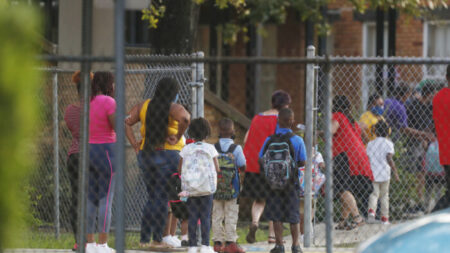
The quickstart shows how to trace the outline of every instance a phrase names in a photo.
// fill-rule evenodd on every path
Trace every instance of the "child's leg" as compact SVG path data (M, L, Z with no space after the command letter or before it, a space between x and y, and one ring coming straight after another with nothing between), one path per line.
M210 244L210 238L211 220L211 216L213 201L213 195L208 195L210 196L202 196L201 199L200 212L201 230L202 241L202 245L209 246Z
M236 230L237 228L238 217L239 211L239 207L237 203L237 199L230 199L232 200L224 201L225 213L224 211L225 217L225 241L228 242L236 242L237 238L238 238Z
M188 220L186 219L187 220L182 220L181 224L181 228L180 231L181 229L182 240L188 240L184 238L186 237L184 236L187 236L188 232Z
M199 218L200 206L198 203L200 201L197 199L201 197L189 197L187 203L187 207L189 212L188 225L189 246L192 247L196 247L197 245L197 223Z
M291 235L292 237L293 243L292 241L292 246L298 246L299 244L299 224L297 223L295 224L290 224Z
M274 230L276 242L277 245L283 245L283 223L281 222L275 221L273 222L274 226Z
M224 231L223 222L225 218L226 213L225 210L225 205L226 201L222 200L213 200L212 222L213 239L212 237L213 242L223 242L225 236L224 235Z
M169 236L170 234L171 223L173 218L174 218L172 214L172 212L168 212L166 225L165 226L163 232L163 237Z
M373 213L374 215L376 214L377 206L378 199L380 195L380 184L382 184L383 183L373 182L373 192L370 194L368 208L369 213Z
M172 214L170 229L169 233L171 236L175 236L177 227L178 220L173 214L172 212Z
M379 188L381 207L381 215L384 217L388 218L389 216L389 186L390 182L388 179L388 181L380 183L379 186L380 186Z

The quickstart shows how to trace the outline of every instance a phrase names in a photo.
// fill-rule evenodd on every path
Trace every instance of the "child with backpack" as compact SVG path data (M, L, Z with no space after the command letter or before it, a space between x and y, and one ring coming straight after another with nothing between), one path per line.
M188 130L188 134L194 141L183 148L180 153L179 172L181 175L181 182L182 192L178 193L182 201L187 199L187 206L189 214L188 223L188 230L189 246L188 253L196 253L198 249L197 244L197 223L200 218L201 224L201 244L200 253L214 253L213 249L209 246L210 239L211 214L213 202L213 194L215 193L217 185L217 172L219 172L218 158L218 153L213 145L203 142L210 134L210 126L208 121L202 117L192 120Z
M289 222L292 238L292 245L291 249L293 253L298 253L302 252L299 242L299 228L300 216L299 212L300 200L300 187L298 177L298 168L304 166L306 159L306 149L302 138L292 133L291 128L294 122L294 114L292 110L288 108L284 108L279 111L278 120L278 127L274 135L267 138L259 154L261 167L263 169L266 180L270 187L266 205L266 213L268 219L274 221L274 225L276 244L271 253L285 253L283 238L283 222Z
M390 128L386 121L381 120L376 123L374 127L376 138L367 144L367 153L374 178L373 183L373 192L370 194L368 206L368 222L374 222L376 213L378 199L380 199L381 211L381 220L383 224L389 224L389 188L391 173L391 168L397 182L399 179L396 166L392 158L394 154L394 145L389 138Z
M181 191L181 179L180 174L177 172L171 175L169 182L170 187L169 198L170 207L172 212L172 217L170 226L169 231L169 235L171 240L176 242L177 246L186 247L188 246L188 221L189 213L185 202L182 201L178 195ZM177 222L179 219L181 222L181 240L178 244L178 239L175 235Z
M220 171L218 174L218 181L216 193L214 194L212 220L212 224L214 247L214 252L235 253L246 253L236 242L237 236L236 228L238 219L239 207L237 200L240 190L240 179L239 172L245 171L246 160L241 146L234 143L234 124L231 119L226 118L219 120L219 141L214 145L219 154L218 159ZM225 240L225 246L222 244Z

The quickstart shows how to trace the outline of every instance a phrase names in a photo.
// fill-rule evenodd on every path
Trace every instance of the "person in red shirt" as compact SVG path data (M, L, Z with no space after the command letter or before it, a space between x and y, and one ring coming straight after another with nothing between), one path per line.
M437 93L433 99L433 118L439 146L439 156L441 165L444 167L446 174L447 189L445 194L438 202L433 210L433 212L449 207L450 199L450 88L447 87L442 89ZM449 85L450 85L450 65L447 66L446 78Z
M244 139L244 147L243 151L246 159L246 168L243 186L242 197L246 197L254 200L252 207L252 225L251 223L246 239L250 243L255 243L255 234L258 227L260 218L263 213L266 199L269 187L266 182L264 176L260 172L260 167L258 161L260 151L267 137L273 135L277 127L278 110L288 107L291 102L291 98L289 94L282 90L277 90L272 95L271 101L272 103L272 109L268 110L256 115L252 120L250 127ZM275 243L275 234L273 228L273 223L269 221L269 243Z
M361 138L361 129L358 124L351 115L351 106L346 96L342 95L334 97L333 104L332 126L333 142L333 156L334 170L333 174L334 190L336 196L340 198L342 203L342 215L341 220L336 229L343 229L347 230L352 229L364 223L364 219L360 216L356 201L354 196L357 195L362 202L362 207L367 206L366 203L371 192L371 183L373 176L366 150ZM351 223L347 220L351 213L353 220Z

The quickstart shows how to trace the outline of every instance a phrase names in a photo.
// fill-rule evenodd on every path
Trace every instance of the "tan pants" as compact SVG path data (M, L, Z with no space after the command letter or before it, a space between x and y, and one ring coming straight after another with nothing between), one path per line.
M213 235L212 239L214 242L217 241L224 242L222 241L232 242L236 242L238 237L236 231L237 223L238 219L239 207L237 203L237 199L233 199L231 200L213 200L212 225L212 229Z
M389 180L385 182L373 182L373 191L370 196L369 199L369 203L368 205L369 209L373 209L376 214L378 198L379 200L380 198L381 214L381 215L387 218L389 217L389 185L390 181Z

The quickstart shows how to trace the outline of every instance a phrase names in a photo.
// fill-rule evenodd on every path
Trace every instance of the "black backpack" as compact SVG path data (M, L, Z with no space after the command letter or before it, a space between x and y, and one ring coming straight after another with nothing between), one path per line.
M284 190L288 188L288 186L292 185L296 176L296 168L295 163L293 158L294 152L290 139L293 135L293 133L288 133L286 134L275 134L269 137L269 139L265 145L262 160L262 166L266 180L272 190Z

